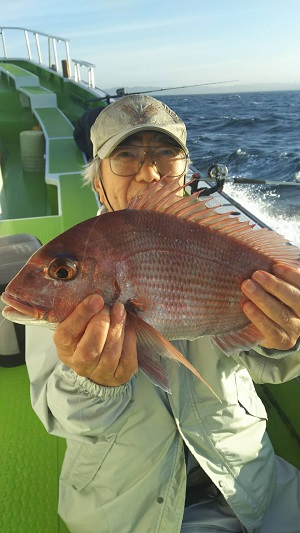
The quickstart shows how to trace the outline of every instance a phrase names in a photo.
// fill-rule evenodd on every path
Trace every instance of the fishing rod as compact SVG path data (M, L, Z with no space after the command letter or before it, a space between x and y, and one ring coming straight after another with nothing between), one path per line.
M291 182L275 181L259 179L237 178L228 178L228 169L225 165L213 163L207 169L208 178L201 176L197 169L191 165L190 169L192 172L192 180L190 184L191 193L195 193L199 191L199 196L209 196L216 192L222 192L226 182L229 183L239 184L262 185L273 186L273 187L289 185L290 186L296 186L300 187L300 182ZM203 188L199 188L199 181L204 181L206 182L211 181L215 183L211 186Z
M229 183L239 184L256 185L264 185L276 187L281 186L293 186L300 187L300 182L290 181L276 181L263 179L249 178L240 177L234 178L228 178L228 170L225 165L217 164L213 164L208 167L207 171L209 179L215 181L218 179L222 179L227 181Z
M206 83L190 85L186 85L174 87L169 87L165 88L155 89L148 91L143 91L128 93L129 94L143 94L156 92L160 92L164 91L177 89L188 88L204 86L221 84L228 83L238 82L240 80L229 80L225 81L211 82Z
M92 99L87 100L87 102L93 102L101 100L106 100L107 103L110 103L110 99L114 98L118 98L129 95L142 94L146 94L166 91L171 90L187 88L206 86L223 84L228 83L238 82L240 80L228 80L224 81L210 82L205 83L189 85L178 86L174 87L165 87L158 89L149 90L133 92L126 92L124 88L120 88L116 90L116 95L111 95L104 90L98 87L95 89L99 90L106 95L101 97L100 96Z
M264 185L277 187L278 186L289 186L300 187L300 182L296 182L290 181L292 182L282 181L276 181L260 179L235 178L230 178L229 181L231 183L237 184Z

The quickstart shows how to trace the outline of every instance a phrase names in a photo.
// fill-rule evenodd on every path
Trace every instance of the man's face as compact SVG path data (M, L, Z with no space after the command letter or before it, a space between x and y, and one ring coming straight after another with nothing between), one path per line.
M115 210L125 209L132 198L143 193L152 185L162 177L149 157L146 157L143 165L136 175L130 176L120 176L113 173L110 167L109 157L101 161L101 172L102 180L107 196L112 207ZM152 131L142 132L128 137L122 144L147 147L163 146L172 144L172 140L167 136L158 132ZM100 179L96 179L94 185L97 192L98 192L101 203L105 204L108 210L111 211L111 207L108 204L103 191ZM184 176L182 176L182 184L184 180ZM144 148L145 152L148 149Z

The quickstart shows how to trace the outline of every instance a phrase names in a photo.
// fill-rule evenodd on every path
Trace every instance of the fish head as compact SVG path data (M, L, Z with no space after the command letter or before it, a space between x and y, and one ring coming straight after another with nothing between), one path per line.
M35 253L15 277L7 286L1 300L7 305L2 312L4 317L14 322L25 324L54 325L64 320L82 299L93 292L93 278L92 274L94 262L93 258L82 262L78 256L70 253L58 254L49 254L42 250Z
M105 261L103 266L101 262L101 254L95 243L89 241L86 227L79 224L46 244L34 253L24 266L7 286L1 298L6 305L2 313L6 319L22 324L41 325L53 327L65 319L86 296L97 293L105 298L111 291L109 287L113 286L112 271L105 270Z

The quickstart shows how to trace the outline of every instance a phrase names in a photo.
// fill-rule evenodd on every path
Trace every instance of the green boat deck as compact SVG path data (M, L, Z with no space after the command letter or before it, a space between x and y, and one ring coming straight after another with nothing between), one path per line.
M48 435L33 411L30 403L29 382L25 365L13 368L0 368L0 422L1 428L0 451L1 460L0 481L0 531L4 533L67 533L68 530L57 514L58 488L58 478L65 450L65 440Z

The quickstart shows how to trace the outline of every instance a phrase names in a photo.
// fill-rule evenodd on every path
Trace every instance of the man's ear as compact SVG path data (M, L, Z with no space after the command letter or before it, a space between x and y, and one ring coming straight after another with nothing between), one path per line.
M94 188L98 194L99 195L99 199L102 205L103 204L104 204L105 197L103 191L101 184L101 182L99 178L96 178L94 181Z

